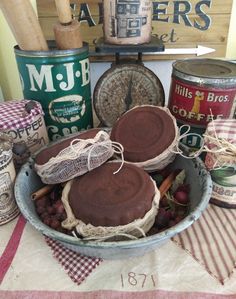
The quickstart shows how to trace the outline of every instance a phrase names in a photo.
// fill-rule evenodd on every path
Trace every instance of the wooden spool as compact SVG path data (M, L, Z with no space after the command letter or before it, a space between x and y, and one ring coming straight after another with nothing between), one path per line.
M78 21L72 19L70 7L70 1L68 0L55 0L59 21L54 26L54 34L56 42L58 49L66 49L81 48L83 45L83 43L80 32L80 25Z

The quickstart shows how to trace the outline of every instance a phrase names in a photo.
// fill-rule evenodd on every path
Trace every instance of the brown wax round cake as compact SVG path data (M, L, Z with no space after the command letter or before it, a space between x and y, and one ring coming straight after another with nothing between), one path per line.
M124 160L131 162L143 162L155 158L166 150L173 142L176 136L176 131L175 124L172 117L166 112L165 108L154 106L139 106L141 107L136 107L128 111L120 117L113 127L111 133L111 140L121 143L124 148Z
M68 199L71 209L76 219L82 220L85 224L91 224L95 226L116 226L128 224L137 219L141 218L151 209L153 199L155 194L155 190L153 182L148 174L142 169L127 163L124 164L119 172L115 174L114 173L119 167L121 163L108 162L78 178L74 179L69 192Z
M101 130L97 128L93 128L95 129L91 129L84 132L80 132L77 134L73 135L73 137L67 139L52 145L40 151L35 158L35 163L39 165L42 165L46 163L52 158L57 156L59 152L69 146L71 142L75 139L87 139L94 138L99 131Z

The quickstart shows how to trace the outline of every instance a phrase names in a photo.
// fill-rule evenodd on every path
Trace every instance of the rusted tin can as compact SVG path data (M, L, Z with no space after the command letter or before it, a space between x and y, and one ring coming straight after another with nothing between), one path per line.
M12 155L12 141L10 137L6 134L0 132L0 226L12 220L19 214L19 210L14 197L14 183L16 174L13 162Z
M152 8L152 0L116 0L118 1L110 0L104 0L103 3L104 11L103 15L104 15L103 29L104 33L104 39L106 43L117 44L139 44L146 43L150 42L151 38L151 30Z
M189 59L176 61L173 65L171 86L168 106L172 114L176 117L178 125L190 125L190 133L195 133L183 139L182 142L190 148L199 149L202 143L202 139L197 135L201 135L205 132L207 124L213 119L228 118L233 117L236 103L236 64L231 62L217 59L203 59L199 58L195 59Z
M24 97L28 99L35 100L41 103L45 116L45 120L50 140L54 140L78 131L82 129L87 129L93 127L90 81L90 66L88 56L88 46L85 42L82 48L66 50L55 50L54 45L50 46L50 51L21 51L19 47L15 47L15 51L16 59L21 80Z
M0 132L3 132L11 136L13 141L13 158L16 171L20 168L32 154L45 145L49 142L48 136L44 120L44 114L40 103L35 101L25 100L16 100L4 102L0 104Z

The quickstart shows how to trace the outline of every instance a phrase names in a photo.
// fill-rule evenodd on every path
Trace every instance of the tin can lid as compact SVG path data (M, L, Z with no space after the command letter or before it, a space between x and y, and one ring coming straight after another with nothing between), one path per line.
M183 73L190 76L197 77L217 79L234 79L236 84L236 64L232 62L218 59L209 59L197 58L195 59L191 59L179 60L173 63L173 70Z
M14 51L16 56L22 56L36 58L41 58L43 57L48 58L69 57L76 55L80 55L83 54L88 53L89 49L89 47L88 43L84 42L83 41L83 46L84 47L65 50L61 50L57 49L55 40L50 40L49 42L48 40L49 51L35 51L21 50L17 44L14 48Z
M0 104L0 130L5 131L3 130L16 129L23 128L29 125L31 125L34 120L34 117L40 114L44 115L41 104L38 102L30 100L22 99L24 100L16 100L4 102Z

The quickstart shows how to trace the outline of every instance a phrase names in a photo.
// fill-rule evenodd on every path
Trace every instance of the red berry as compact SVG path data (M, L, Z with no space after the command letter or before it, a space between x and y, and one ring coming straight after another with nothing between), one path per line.
M160 208L157 215L155 220L155 224L159 229L163 228L167 226L170 219L170 215L171 215L170 211L166 211L164 208Z
M160 207L168 207L169 206L169 202L166 196L162 196L164 197L160 200Z
M36 211L38 215L40 215L44 213L45 211L45 207L41 206L37 206L39 207L36 207Z
M50 223L50 227L54 229L58 229L60 226L60 222L56 219L51 219Z
M57 214L62 214L64 211L64 206L61 200L57 200L55 204L53 205L55 209Z
M50 225L51 220L49 216L48 218L44 218L43 221L43 223L49 226L50 226Z
M187 193L191 192L190 191L190 186L187 184L182 184L184 185L180 185L177 190L178 191L183 191Z
M174 197L177 202L181 204L187 204L189 201L188 194L186 192L177 190L174 194Z
M47 212L51 215L53 215L57 212L56 211L55 207L51 206L49 206L46 208Z
M40 217L42 220L46 218L50 217L48 213L46 211L40 215Z
M41 198L40 198L36 200L35 199L35 204L37 207L41 206L45 207L46 206L48 202L48 198L45 196Z

